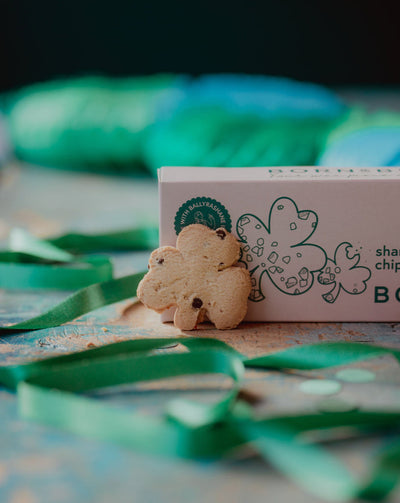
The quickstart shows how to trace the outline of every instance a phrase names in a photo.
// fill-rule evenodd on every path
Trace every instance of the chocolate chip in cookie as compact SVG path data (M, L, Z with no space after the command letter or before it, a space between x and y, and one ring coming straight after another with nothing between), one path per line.
M202 307L203 303L201 299L197 297L193 299L192 303L192 307L195 309L200 309Z

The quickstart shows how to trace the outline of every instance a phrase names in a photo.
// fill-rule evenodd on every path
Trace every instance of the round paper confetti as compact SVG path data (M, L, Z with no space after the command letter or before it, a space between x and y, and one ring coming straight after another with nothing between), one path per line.
M318 401L316 404L317 409L321 412L349 412L357 410L358 406L343 399L334 397L335 398L324 398Z
M299 387L301 391L308 394L323 395L328 395L338 393L341 389L341 384L336 381L330 380L316 379L308 380L300 383Z
M364 383L373 381L376 377L374 373L368 370L363 369L359 369L353 368L355 369L344 369L339 371L334 375L338 379L346 382L357 383Z

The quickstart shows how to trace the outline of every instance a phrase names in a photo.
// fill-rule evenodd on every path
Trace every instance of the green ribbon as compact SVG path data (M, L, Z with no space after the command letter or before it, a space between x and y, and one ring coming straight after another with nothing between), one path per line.
M368 499L382 499L390 493L400 479L400 437L385 448L375 458L375 465L368 476L361 481L351 473L345 465L315 442L301 440L303 433L348 427L364 436L366 432L400 432L400 411L366 411L287 415L257 418L252 407L240 398L246 368L272 369L282 371L319 369L348 364L389 354L400 361L400 351L372 345L343 342L296 346L271 354L249 359L221 341L204 338L179 337L130 340L89 350L13 366L0 366L0 383L17 393L19 410L22 417L62 428L74 433L117 443L143 452L194 458L223 456L235 449L249 443L278 470L305 489L326 500L349 501L357 497ZM143 415L138 411L114 407L86 394L104 387L202 373L223 375L230 378L232 385L216 402L208 405L179 398L168 403L163 414L156 416ZM91 237L70 235L49 241L42 241L20 232L13 235L9 251L1 252L0 261L6 273L14 266L41 268L56 277L54 267L82 274L76 262L101 266L101 259L94 257L80 259L65 250L83 251L111 247L111 236ZM0 328L0 336L17 331L47 328L59 325L105 305L135 296L138 283L143 276L142 272L93 284L77 291L47 312L14 325ZM154 238L154 234L134 230L130 246L135 247L135 235L140 246ZM177 343L187 347L187 352L153 352ZM32 268L30 279L32 285L45 283L36 270Z
M123 300L136 296L137 287L146 272L142 272L120 278L92 285L77 291L68 297L63 301L44 313L28 320L12 325L0 327L0 335L14 331L45 329L58 326L72 320L101 307Z
M69 250L75 253L84 253L101 250L119 250L123 251L142 250L150 250L158 247L158 229L155 227L141 227L122 231L92 235L75 233L71 233L49 240L50 243L65 250Z
M21 365L0 368L0 382L17 391L20 414L24 417L62 428L74 433L109 441L133 448L141 452L187 457L212 457L224 455L234 448L250 442L256 450L285 475L314 494L332 501L347 501L357 496L381 498L390 492L398 481L400 473L400 443L387 449L379 456L376 468L365 483L357 480L341 462L315 443L306 443L299 440L298 435L305 432L350 427L364 434L366 429L374 431L400 430L400 411L386 412L367 411L363 412L316 414L302 414L254 420L251 408L238 407L242 404L235 400L242 381L245 366L252 366L252 361L222 342L211 339L182 338L147 339L121 342L86 351ZM164 415L152 417L110 406L80 393L110 386L184 375L201 373L214 373L229 376L234 384L231 390L219 401L211 405L197 404L183 400L171 401ZM338 365L345 353L348 362L361 360L359 355L347 351L347 342L294 347L271 355L280 360L280 367L275 363L274 368L288 369L299 367L292 364L294 354L303 352L304 347L316 357L315 362L309 361L309 368L320 368L321 360L318 356L321 349L329 348L324 357L324 367ZM187 347L189 352L154 354L150 351L178 342ZM362 359L376 356L376 348L383 354L398 356L398 351L370 346L368 351L364 351Z
M113 268L110 260L106 257L95 256L86 258L81 260L75 260L66 264L58 265L50 261L41 260L34 256L17 252L0 252L0 288L13 289L57 289L72 290L90 285L96 283L106 281L111 279L113 274Z
M265 355L247 360L245 362L246 366L258 368L278 369L282 369L286 368L291 369L302 370L321 369L339 365L344 365L389 354L395 357L400 363L400 351L372 345L347 342L328 342L323 344L295 346L288 349L283 352Z
M124 250L142 250L156 248L158 240L158 232L156 228L150 227L145 227L104 234L90 235L71 233L49 240L42 240L34 237L24 230L14 229L10 234L9 250L0 251L0 288L13 289L51 289L74 290L86 287L93 284L109 281L113 278L113 268L110 259L105 256L77 256L66 250L81 254L105 249ZM133 282L131 295L137 290Z
M17 331L42 329L58 326L101 307L136 296L137 287L146 271L133 274L117 279L112 279L112 265L108 257L94 256L78 258L53 243L62 242L66 248L70 247L78 251L110 246L114 242L115 236L128 236L127 241L132 249L142 249L151 244L157 238L154 229L137 228L119 233L92 235L67 234L51 241L41 240L22 230L14 230L10 237L10 250L0 252L0 288L37 288L79 289L64 300L46 312L28 320L12 325L0 327L0 335Z

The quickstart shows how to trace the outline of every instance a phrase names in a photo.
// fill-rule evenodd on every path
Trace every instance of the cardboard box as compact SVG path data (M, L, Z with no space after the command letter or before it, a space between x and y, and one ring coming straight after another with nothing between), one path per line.
M380 321L393 322L400 321L400 168L325 168L303 167L271 168L211 168L163 167L159 173L160 217L160 245L175 245L179 229L193 222L202 223L214 228L221 226L234 233L242 243L242 265L250 269L253 287L246 319L250 321L307 321L311 322L334 321ZM164 320L171 319L171 312L163 316Z

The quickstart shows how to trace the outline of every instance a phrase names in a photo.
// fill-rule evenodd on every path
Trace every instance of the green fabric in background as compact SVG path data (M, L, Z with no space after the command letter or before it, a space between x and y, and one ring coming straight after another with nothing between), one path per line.
M146 163L154 175L159 167L165 165L242 167L251 166L313 165L327 136L333 125L337 123L337 119L321 118L293 118L287 117L265 118L251 114L236 114L220 107L212 107L193 108L177 112L172 119L156 124L145 140L144 153Z
M330 166L400 166L400 114L383 111L372 114L359 109L349 109L333 91L318 85L275 77L226 74L204 75L195 79L188 76L155 74L151 76L126 78L84 77L40 83L0 97L15 154L19 159L44 166L90 171L128 174L138 176L146 173L156 176L157 169L164 165L210 166L223 167L321 165Z
M154 76L115 79L98 77L88 77L39 83L2 97L12 142L17 157L31 163L52 167L139 175L146 170L155 176L158 168L164 165L234 166L303 165L314 164L328 133L347 109L335 94L322 86L265 76L225 75L211 75L195 79L180 75L152 75Z
M386 110L381 110L373 113L369 113L361 108L355 108L348 111L327 136L326 143L322 145L321 153L317 163L323 166L346 167L391 167L400 166L400 113Z
M173 101L175 94L179 95L179 90L184 78L170 75L157 75L149 77L138 77L130 79L110 79L98 77L91 77L38 84L23 89L9 96L6 101L6 107L9 129L17 156L25 161L55 167L100 171L104 169L115 172L139 173L142 169L141 145L150 125L155 121L157 110L161 102L167 98Z
M8 161L11 157L11 146L10 144L8 130L7 130L5 118L0 111L0 167Z
M387 110L382 110L372 113L368 112L362 108L356 107L351 109L343 115L342 120L338 121L337 126L330 131L326 145L328 146L335 142L340 140L353 132L373 127L387 128L390 127L400 128L400 113Z

